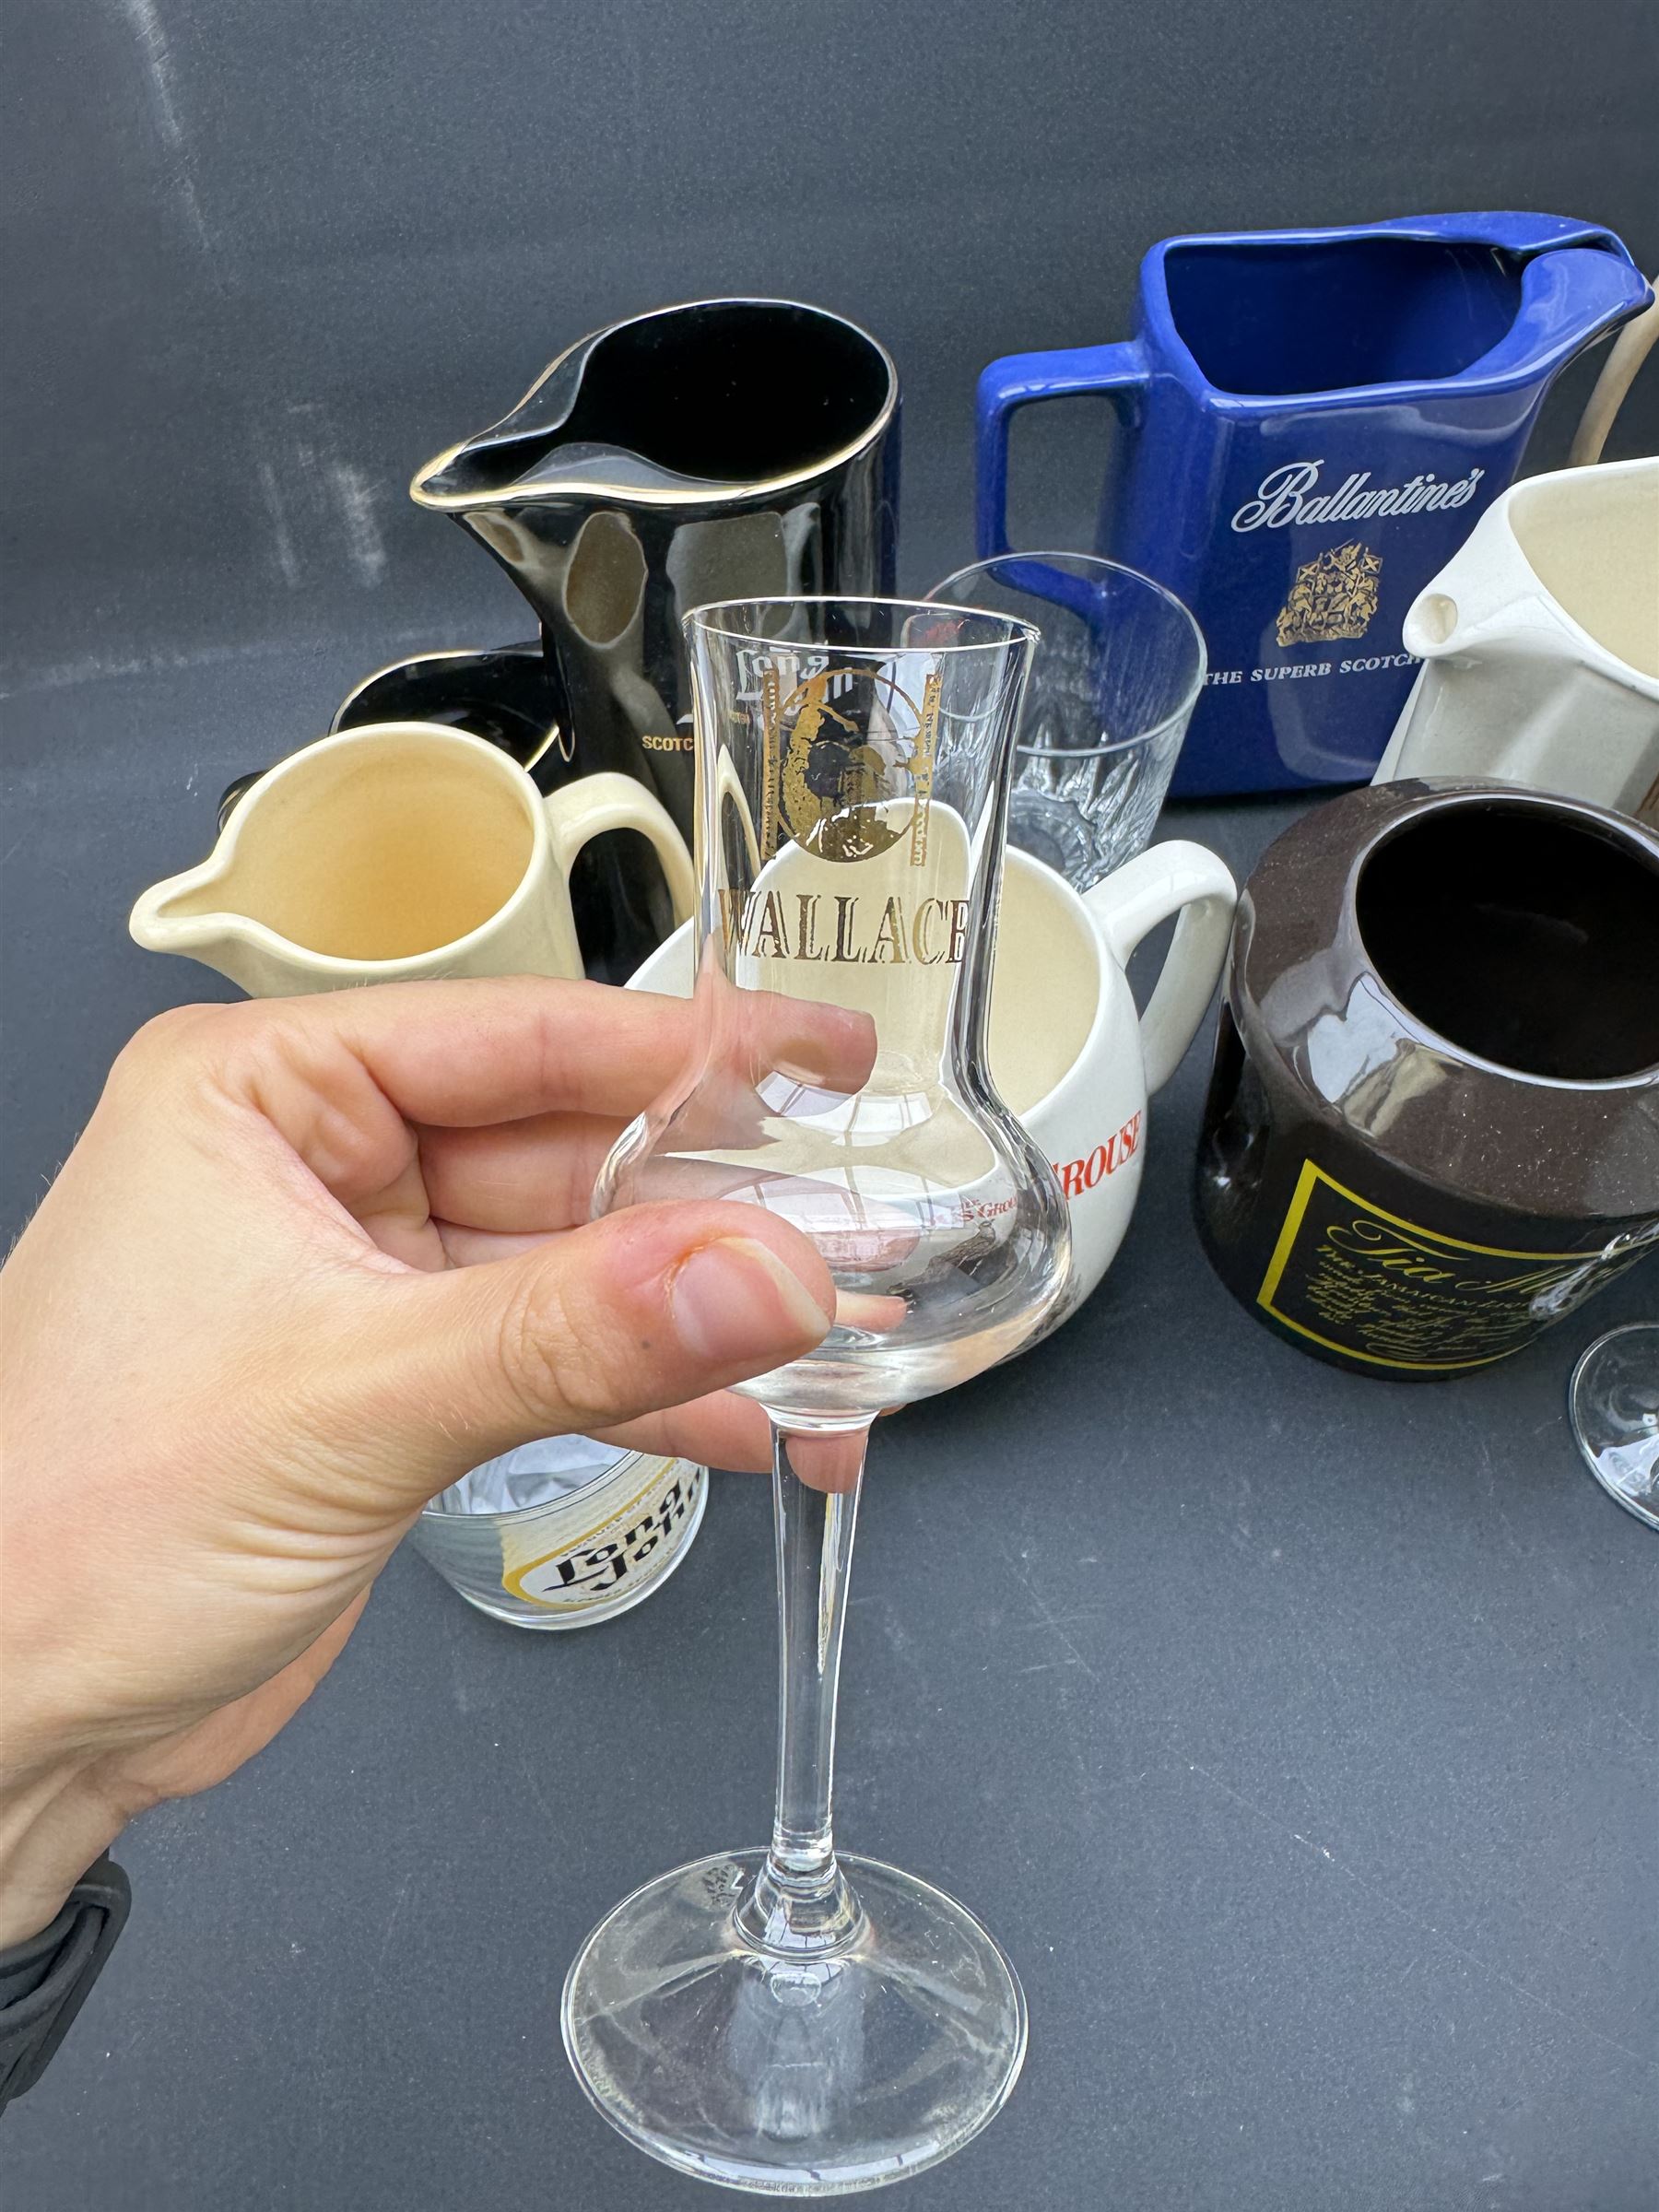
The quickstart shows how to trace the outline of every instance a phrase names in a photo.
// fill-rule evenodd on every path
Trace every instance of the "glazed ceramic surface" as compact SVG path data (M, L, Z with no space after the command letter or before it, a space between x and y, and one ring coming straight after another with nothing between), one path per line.
M1425 775L1500 779L1574 796L1659 822L1659 457L1568 470L1527 479L1508 490L1483 517L1466 543L1415 602L1406 619L1405 642L1425 663L1377 772L1377 782Z
M413 719L457 727L497 746L530 771L538 788L548 794L580 776L571 738L560 722L558 693L538 639L489 650L440 650L394 663L363 679L341 703L331 726L336 731L382 721ZM674 927L673 900L651 843L636 833L599 834L582 846L571 867L569 888L586 974L596 980L619 985Z
M342 701L330 724L331 733L383 722L421 721L459 728L497 746L534 775L540 788L550 790L570 778L573 751L559 724L557 701L539 639L488 650L442 648L394 663L361 679Z
M1150 848L1079 897L1054 870L1014 849L1006 853L990 1019L990 1064L999 1092L1051 1159L1070 1206L1074 1272L1065 1301L1051 1327L1070 1315L1100 1282L1127 1230L1142 1172L1148 1094L1159 1090L1180 1063L1211 999L1225 955L1237 889L1223 862L1200 845L1172 841ZM1124 970L1140 939L1172 914L1180 917L1160 978L1144 1016L1138 1017ZM690 994L693 936L688 925L671 937L635 975L632 987L682 996Z
M1512 477L1550 380L1583 347L1645 305L1649 288L1613 234L1548 216L1489 213L1409 218L1343 229L1181 237L1155 245L1141 266L1138 332L1128 343L1006 357L983 371L978 395L980 555L1005 552L1008 424L1015 410L1045 397L1112 394L1122 410L1125 446L1100 508L1096 550L1152 575L1194 610L1209 648L1209 673L1171 786L1177 795L1358 781L1372 774L1414 677L1400 630L1407 607Z
M897 372L883 347L853 323L800 302L735 299L694 302L621 322L584 338L557 359L508 417L427 464L410 488L418 504L453 516L505 568L539 617L564 747L579 770L632 774L661 798L688 839L691 835L694 753L682 617L698 604L760 596L888 595L893 591L899 469Z
M1512 1353L1659 1242L1659 834L1612 812L1503 786L1409 782L1358 790L1307 814L1271 846L1241 894L1197 1166L1198 1225L1217 1272L1255 1316L1301 1348L1370 1374L1421 1379L1468 1371Z
M630 778L587 776L544 798L523 770L489 743L449 728L423 723L389 723L335 735L301 749L257 779L232 810L208 861L147 890L133 908L130 933L146 948L188 956L217 969L255 996L292 995L377 982L521 973L579 978L583 971L568 888L580 850L594 837L626 827L649 838L670 886L677 918L689 912L695 894L688 853L661 805Z

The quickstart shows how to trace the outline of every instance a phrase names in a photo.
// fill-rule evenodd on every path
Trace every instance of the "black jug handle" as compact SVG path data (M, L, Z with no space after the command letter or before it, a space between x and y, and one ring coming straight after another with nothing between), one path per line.
M245 795L268 772L263 770L247 772L240 776L225 788L218 802L217 819L217 832L222 833L230 816Z

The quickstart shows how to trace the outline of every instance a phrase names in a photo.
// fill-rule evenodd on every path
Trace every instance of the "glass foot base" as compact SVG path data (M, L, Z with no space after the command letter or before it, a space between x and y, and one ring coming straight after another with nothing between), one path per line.
M850 1934L830 1952L785 1958L759 1948L739 1927L737 1909L752 1888L766 1856L759 1850L706 1858L656 1878L616 1907L583 1945L566 1979L561 2015L565 2046L581 2084L599 2111L635 2146L679 2171L730 2187L777 2195L827 2196L882 2186L935 2165L968 2143L1005 2103L1020 2072L1026 2043L1026 2004L1012 1969L994 1941L967 1911L930 1885L877 1862L849 1856L840 1861L858 1907Z
M1575 1368L1568 1393L1571 1428L1584 1458L1602 1487L1628 1511L1649 1526L1659 1529L1659 1323L1637 1323L1617 1328L1592 1344Z

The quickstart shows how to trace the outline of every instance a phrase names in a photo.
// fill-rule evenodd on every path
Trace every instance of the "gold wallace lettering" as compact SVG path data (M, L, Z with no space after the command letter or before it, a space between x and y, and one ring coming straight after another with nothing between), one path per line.
M792 958L780 895L774 890L768 890L764 895L761 910L748 948L755 957Z
M801 960L820 961L830 958L829 947L816 946L817 894L801 893L796 895L799 915L796 949L794 957Z
M825 896L816 892L794 894L795 914L789 917L783 893L757 887L745 895L724 888L717 897L726 952L755 958L866 965L960 965L965 956L969 924L969 901L924 898L911 911L900 893L867 901L855 894L835 895L831 917Z
M718 892L723 934L728 953L738 947L745 918L746 901L739 893L730 888L721 888Z
M857 900L854 895L839 895L836 900L837 906L834 959L842 962L862 960L865 956L853 948L851 935Z
M907 958L904 944L904 926L900 901L896 895L888 897L877 929L875 941L868 957L872 963L881 962L884 958L890 963L904 962Z
M943 959L943 949L931 949L931 924L941 908L942 902L933 898L925 898L918 904L912 925L912 949L917 961L925 964L935 964Z

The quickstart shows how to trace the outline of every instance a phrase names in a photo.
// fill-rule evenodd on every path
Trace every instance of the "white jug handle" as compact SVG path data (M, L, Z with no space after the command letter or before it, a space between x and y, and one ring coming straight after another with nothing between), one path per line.
M582 776L559 787L544 800L555 859L567 882L578 853L595 836L616 830L636 830L649 840L662 866L677 926L689 917L696 905L695 876L684 840L661 802L639 782L619 772L604 771Z
M1225 961L1238 893L1232 875L1218 856L1194 842L1174 841L1149 847L1084 893L1084 901L1118 964L1126 969L1132 952L1156 925L1176 912L1180 917L1158 982L1140 1022L1147 1093L1159 1091L1178 1067L1206 1010Z

